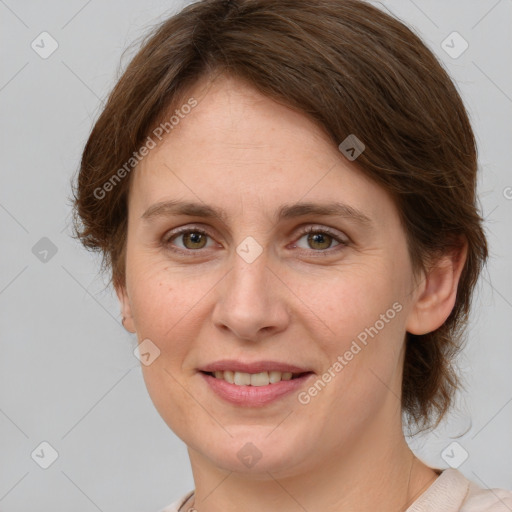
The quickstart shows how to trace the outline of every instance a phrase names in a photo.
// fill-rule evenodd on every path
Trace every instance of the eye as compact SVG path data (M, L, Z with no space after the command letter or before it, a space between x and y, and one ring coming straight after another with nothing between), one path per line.
M198 252L202 249L214 247L216 245L211 236L208 232L200 228L194 227L183 227L172 232L163 238L162 243L165 248L178 253L187 253ZM302 250L311 251L322 254L327 253L331 253L337 246L340 249L348 245L349 241L339 234L335 233L324 227L315 227L311 226L302 230L300 237L294 245ZM300 245L302 239L305 239L304 245ZM210 238L210 245L207 244Z
M196 228L185 228L174 232L169 236L165 238L163 242L165 246L173 250L182 251L182 252L193 251L205 248L207 245L207 239L211 237L206 231ZM181 240L182 246L177 246L172 242L176 240Z
M302 235L296 244L300 247L298 244L300 240L305 239L308 246L300 248L307 249L312 249L318 252L324 252L328 249L332 249L332 243L335 243L334 247L340 246L345 246L348 244L348 240L344 240L341 236L333 233L325 228L308 227L307 229L302 232Z

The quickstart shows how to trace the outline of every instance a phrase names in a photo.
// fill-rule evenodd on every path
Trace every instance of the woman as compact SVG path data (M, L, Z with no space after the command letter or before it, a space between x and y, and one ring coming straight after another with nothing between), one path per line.
M472 292L487 255L487 246L475 200L477 159L474 136L462 102L451 80L426 46L402 23L359 0L286 1L244 0L229 3L213 0L194 3L162 24L145 43L115 87L86 144L75 191L76 232L86 247L101 250L121 304L124 328L137 335L144 378L152 400L165 422L187 444L196 488L164 510L204 512L239 510L374 511L511 511L512 492L480 489L456 470L431 468L415 456L404 439L403 423L425 429L437 425L449 409L459 381L450 363L461 345Z

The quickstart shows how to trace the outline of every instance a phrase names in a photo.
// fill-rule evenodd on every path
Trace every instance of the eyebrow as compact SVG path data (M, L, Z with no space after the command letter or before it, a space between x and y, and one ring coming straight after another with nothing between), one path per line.
M361 211L349 205L339 202L320 203L306 202L302 202L289 205L285 204L278 209L275 217L280 220L296 218L308 215L331 216L335 216L352 219L362 224L368 225L372 224L371 219ZM160 217L168 217L180 215L207 218L217 218L226 224L229 217L226 211L222 208L194 202L175 200L171 200L157 203L151 206L142 214L141 218L146 221Z

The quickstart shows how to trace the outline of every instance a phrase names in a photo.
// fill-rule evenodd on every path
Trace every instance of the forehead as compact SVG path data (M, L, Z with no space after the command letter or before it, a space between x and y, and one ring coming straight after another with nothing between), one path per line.
M394 207L388 194L344 157L323 129L306 116L272 100L245 83L229 77L222 76L211 82L204 79L187 91L182 100L184 105L191 98L197 101L197 106L180 116L179 122L139 164L134 172L130 195L130 209L136 209L140 215L153 204L166 199L184 199L218 205L229 212L231 205L239 211L241 207L254 211L262 209L272 213L285 203L325 201L349 203L352 207L368 212L368 216L377 218L391 215Z
M260 163L293 161L299 158L317 158L323 161L327 155L322 157L321 153L326 152L330 153L332 158L333 146L326 133L304 115L276 102L260 93L247 83L222 74L211 81L204 78L188 91L181 100L183 104L191 98L197 99L198 104L172 131L163 144L180 150L175 156L188 160L196 156L229 163L229 167L247 165L255 166ZM300 155L296 152L300 146Z

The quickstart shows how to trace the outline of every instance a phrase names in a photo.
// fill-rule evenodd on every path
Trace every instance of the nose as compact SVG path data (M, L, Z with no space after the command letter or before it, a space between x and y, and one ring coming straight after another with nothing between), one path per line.
M212 317L214 325L221 330L228 331L238 338L250 341L260 341L265 338L276 334L286 329L289 322L289 311L286 300L290 293L278 277L275 269L268 266L268 260L264 251L255 261L248 263L236 253L233 258L234 263L232 269L220 283L217 288L217 298Z

